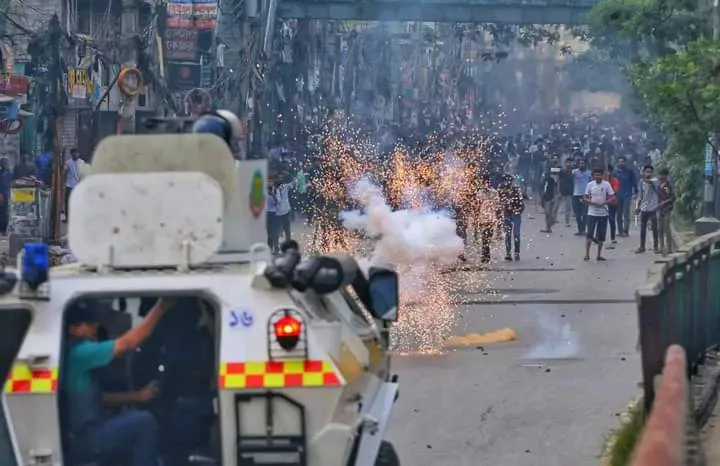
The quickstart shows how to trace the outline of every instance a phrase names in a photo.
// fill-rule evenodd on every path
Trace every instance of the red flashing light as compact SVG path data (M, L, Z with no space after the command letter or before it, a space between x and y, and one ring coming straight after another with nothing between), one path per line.
M274 323L274 332L279 345L287 351L294 349L298 344L302 331L302 322L298 319L290 315L286 315Z

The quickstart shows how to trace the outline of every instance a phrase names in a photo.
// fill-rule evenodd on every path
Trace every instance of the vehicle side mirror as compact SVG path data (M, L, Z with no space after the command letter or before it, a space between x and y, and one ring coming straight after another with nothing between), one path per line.
M371 267L369 271L368 285L370 304L370 311L375 318L386 321L396 321L398 317L399 297L399 280L396 272L387 268L379 267Z

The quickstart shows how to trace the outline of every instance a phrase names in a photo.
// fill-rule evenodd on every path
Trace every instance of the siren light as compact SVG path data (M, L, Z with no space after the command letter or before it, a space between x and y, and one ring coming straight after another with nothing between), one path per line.
M295 349L300 339L302 331L302 322L288 313L287 313L273 324L276 339L281 348L287 351Z
M26 283L29 288L34 291L38 289L42 284L48 281L49 263L49 252L48 245L43 243L25 243L23 250L21 269L21 273L22 281Z

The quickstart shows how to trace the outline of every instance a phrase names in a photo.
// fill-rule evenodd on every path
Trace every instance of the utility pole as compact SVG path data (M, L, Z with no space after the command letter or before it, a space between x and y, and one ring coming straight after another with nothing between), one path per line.
M48 69L50 104L49 118L47 121L52 138L53 160L51 185L52 189L51 202L51 240L58 241L62 235L62 224L61 215L63 208L65 193L64 166L64 157L61 139L60 118L63 112L63 73L60 52L61 41L63 37L58 16L54 14L50 21L46 44L50 49L50 61Z
M121 38L127 45L123 47L123 66L127 68L135 68L137 65L138 29L139 17L138 0L122 0L121 31ZM136 121L137 97L123 94L123 98L120 110L119 132L123 134L131 134L136 132Z
M717 184L717 159L718 155L716 150L718 139L715 134L709 134L705 147L705 160L704 173L705 177L704 184L702 217L695 221L695 233L699 236L714 232L720 230L720 221L715 215L715 192ZM713 0L713 9L712 13L713 21L713 40L720 40L720 0Z

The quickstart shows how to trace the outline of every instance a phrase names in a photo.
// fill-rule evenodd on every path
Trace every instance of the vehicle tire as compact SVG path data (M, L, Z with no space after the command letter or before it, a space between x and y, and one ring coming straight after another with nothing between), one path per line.
M394 446L391 442L387 441L382 441L379 449L378 456L375 462L375 466L400 466L400 461Z

